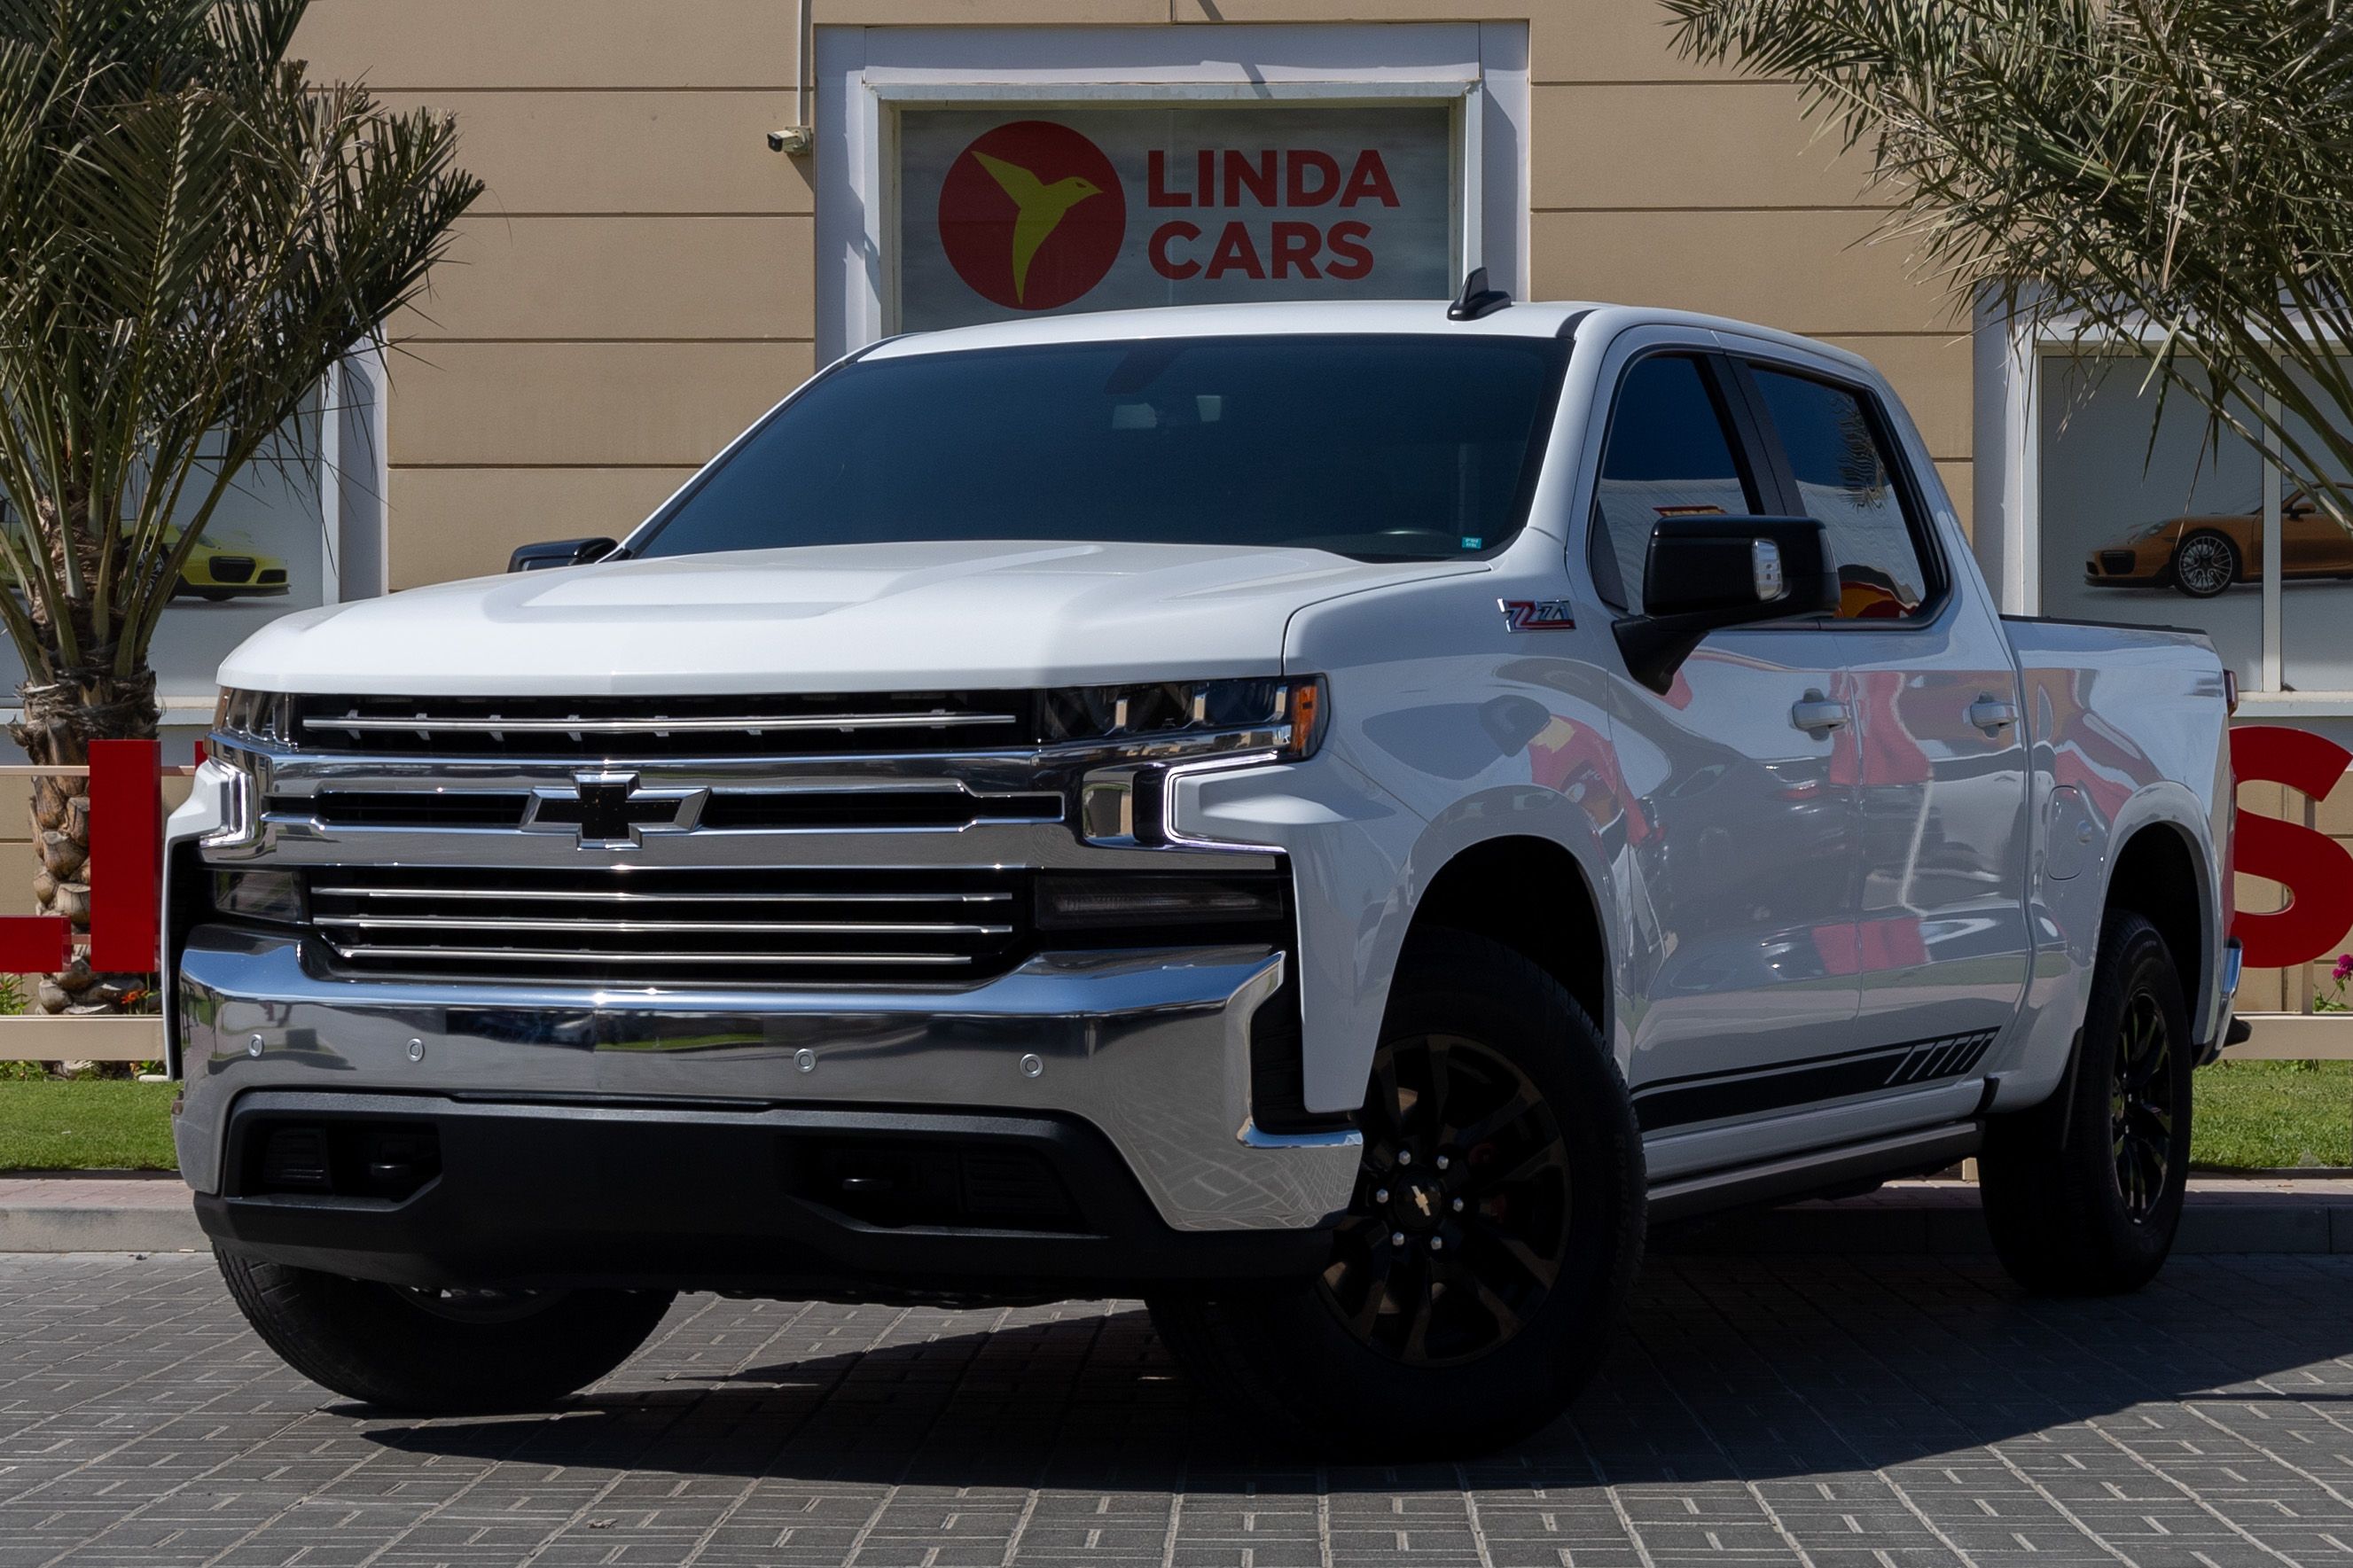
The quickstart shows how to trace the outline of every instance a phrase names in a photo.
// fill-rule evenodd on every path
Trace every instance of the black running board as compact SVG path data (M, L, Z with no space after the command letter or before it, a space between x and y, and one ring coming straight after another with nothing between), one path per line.
M1649 1215L1653 1224L1684 1219L1724 1210L1793 1201L1857 1183L1934 1172L1977 1152L1982 1141L1982 1124L1972 1120L1796 1154L1754 1164L1725 1168L1678 1177L1650 1186Z

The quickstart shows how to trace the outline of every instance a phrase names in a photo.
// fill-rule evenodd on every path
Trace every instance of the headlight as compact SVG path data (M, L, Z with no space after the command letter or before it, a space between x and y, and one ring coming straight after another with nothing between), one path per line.
M1047 744L1102 746L1141 760L1173 760L1227 752L1275 752L1281 761L1298 761L1311 754L1318 741L1324 705L1320 677L1240 679L1061 689L1044 693L1042 728Z
M1080 784L1079 831L1087 842L1109 847L1162 847L1175 845L1267 853L1264 846L1200 842L1179 835L1169 822L1168 790L1175 780L1194 772L1298 762L1312 754L1320 740L1327 706L1321 677L1187 682L1054 691L1046 697L1047 733L1060 744L1083 744L1109 754L1102 765L1089 766Z

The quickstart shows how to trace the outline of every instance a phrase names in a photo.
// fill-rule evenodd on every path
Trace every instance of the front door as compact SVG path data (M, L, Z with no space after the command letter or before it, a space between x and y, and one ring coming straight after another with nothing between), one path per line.
M1634 943L1621 973L1635 1108L1648 1139L1778 1112L1817 1094L1820 1085L1799 1064L1833 1059L1854 1046L1858 742L1852 682L1820 654L1827 639L1799 626L1720 631L1703 641L1663 697L1626 678L1613 683L1612 740L1642 831L1630 835L1621 878ZM1755 515L1763 510L1752 442L1726 363L1709 348L1634 345L1618 379L1596 485L1588 557L1599 593L1625 610L1641 605L1648 539L1660 518L1694 514Z

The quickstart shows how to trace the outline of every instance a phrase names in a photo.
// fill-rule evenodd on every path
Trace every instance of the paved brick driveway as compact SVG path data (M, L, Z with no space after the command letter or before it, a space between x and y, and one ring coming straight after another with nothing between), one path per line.
M1905 1258L1658 1258L1641 1288L1633 1333L1574 1416L1521 1450L1455 1466L1307 1468L1253 1457L1243 1435L1187 1400L1137 1309L1096 1303L992 1313L683 1300L649 1351L576 1406L551 1417L435 1423L357 1418L280 1366L240 1324L203 1258L0 1258L0 1563L613 1564L1532 1564L1574 1568L1767 1563L1887 1568L1932 1563L2314 1564L2353 1558L2353 1258L2184 1258L2150 1291L2120 1302L2027 1303L1982 1266Z

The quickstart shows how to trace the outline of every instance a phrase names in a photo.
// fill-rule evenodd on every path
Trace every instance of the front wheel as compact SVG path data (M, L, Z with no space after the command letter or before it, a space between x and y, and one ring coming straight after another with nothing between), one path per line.
M1419 939L1398 968L1362 1116L1366 1149L1352 1204L1336 1230L1329 1262L1318 1279L1289 1287L1158 1295L1150 1302L1155 1326L1186 1369L1245 1407L1258 1427L1326 1452L1391 1458L1472 1453L1524 1436L1556 1417L1596 1370L1641 1256L1646 1191L1641 1146L1623 1082L1595 1026L1557 983L1521 955L1481 938L1450 931Z
M2181 1215L2190 1145L2193 1046L2173 957L2153 925L2136 912L2113 910L2103 931L2071 1092L2064 1087L2043 1105L1991 1120L1980 1156L1980 1186L1989 1226L2004 1268L2028 1289L2056 1294L2108 1294L2135 1289L2155 1275L2168 1255Z
M364 1405L428 1415L542 1408L595 1382L620 1365L651 1334L674 1298L670 1292L595 1289L559 1291L437 1291L407 1289L282 1265L225 1249L216 1251L217 1264L233 1298L255 1331L284 1361L311 1380Z

